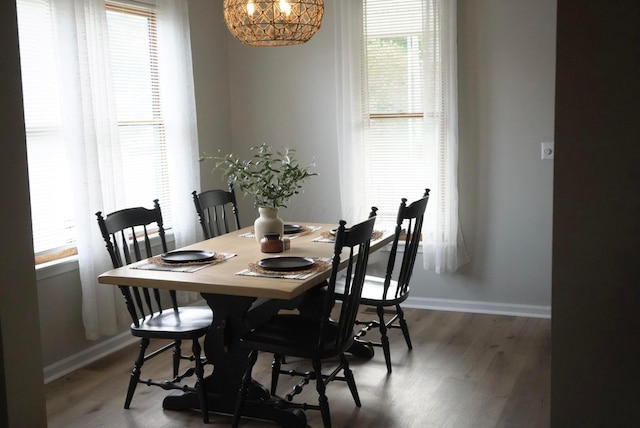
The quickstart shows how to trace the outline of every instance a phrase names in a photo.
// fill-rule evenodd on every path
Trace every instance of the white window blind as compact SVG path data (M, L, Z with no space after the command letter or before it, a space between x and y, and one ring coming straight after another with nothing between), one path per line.
M434 25L423 17L423 0L406 0L398 3L382 0L363 0L364 55L362 71L364 116L368 121L365 131L364 149L367 199L379 208L377 224L394 225L401 198L405 197L411 201L421 197L426 187L430 187L435 183L434 174L438 172L437 157L437 147L426 134L435 132L433 121L437 119L437 112L425 111L427 95L424 68L423 52L425 48L424 25ZM429 215L432 210L428 208L424 223L430 222Z
M171 222L170 196L165 129L160 102L160 82L158 74L157 22L154 8L139 7L113 2L106 2L112 76L116 102L120 148L122 155L125 189L125 206L150 206L152 199L158 198L161 203L164 221L168 227Z
M61 138L61 126L59 89L51 13L49 0L19 0L17 4L21 65L29 173L34 249L37 254L69 247L74 245L72 195L70 189L69 167L64 144Z

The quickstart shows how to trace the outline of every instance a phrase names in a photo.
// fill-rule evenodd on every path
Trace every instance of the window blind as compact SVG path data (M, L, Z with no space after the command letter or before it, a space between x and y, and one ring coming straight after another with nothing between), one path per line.
M171 223L170 194L165 129L160 102L160 81L158 71L157 23L154 8L114 2L106 2L111 66L117 112L119 139L124 175L126 206L148 206L154 198L159 198L163 212L163 218L168 228Z
M29 174L34 250L36 254L60 250L74 245L72 198L69 182L69 167L61 133L60 104L52 20L50 6L48 0L19 0L17 4L19 39Z
M433 25L423 14L423 0L406 0L402 2L392 2L381 0L363 0L364 56L363 65L363 115L368 122L365 128L365 159L363 163L366 177L368 199L379 208L377 224L390 226L394 224L401 198L407 198L410 202L421 197L426 187L431 187L438 169L437 162L437 145L430 143L429 133L435 132L433 110L426 110L429 82L425 82L424 58L425 44L425 26ZM429 222L429 210L424 221Z

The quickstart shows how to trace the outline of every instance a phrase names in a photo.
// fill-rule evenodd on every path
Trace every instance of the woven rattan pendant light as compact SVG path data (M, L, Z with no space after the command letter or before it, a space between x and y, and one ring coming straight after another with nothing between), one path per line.
M251 46L281 46L301 44L309 40L320 28L324 10L324 0L272 0L268 1L250 0L224 0L223 6L225 22L233 36L244 44Z

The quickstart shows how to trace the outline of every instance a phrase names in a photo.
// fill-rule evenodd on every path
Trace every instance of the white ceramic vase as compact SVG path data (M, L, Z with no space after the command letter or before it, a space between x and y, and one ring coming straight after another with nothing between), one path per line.
M263 238L265 233L278 233L281 237L284 236L284 222L278 215L278 208L272 208L260 207L258 209L260 216L254 221L254 231L255 237L258 242Z

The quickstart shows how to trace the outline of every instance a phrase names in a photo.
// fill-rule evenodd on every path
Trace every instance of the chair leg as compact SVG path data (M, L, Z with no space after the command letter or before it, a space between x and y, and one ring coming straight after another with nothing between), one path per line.
M149 345L150 341L148 338L142 338L140 344L140 348L138 356L134 363L134 367L132 370L129 384L125 401L124 408L129 409L136 388L141 375L141 369L144 363L144 359L146 350Z
M316 381L316 389L318 393L319 397L319 404L322 417L323 423L324 428L331 428L331 422L329 405L327 396L326 395L326 386L322 375L321 368L321 364L319 359L313 359L312 364L315 373Z
M404 317L404 313L402 309L399 304L396 305L396 309L398 316L400 325L406 342L409 350L412 350L412 345L409 333L408 325Z
M179 370L181 355L181 340L175 340L174 342L173 357L173 378L175 379L179 374Z
M348 386L352 394L355 403L357 407L361 407L361 403L352 370L351 370L347 359L345 355L341 353L340 360L342 365L345 378Z
M197 379L197 385L196 385L198 397L199 397L200 406L204 424L209 423L208 406L208 401L204 381L204 370L201 358L200 359L201 351L201 347L198 339L194 339L193 342L192 349L193 355L195 359L195 372Z
M387 328L384 317L384 307L380 306L376 308L379 319L379 328L381 336L381 343L383 350L386 364L388 373L392 372L390 352L390 348L389 339L387 335Z
M257 360L258 352L257 350L252 350L249 355L247 366L238 395L232 423L232 428L237 428L240 420L242 411L252 377L252 370Z
M284 357L280 354L274 354L272 365L272 371L271 384L270 391L271 395L276 395L276 391L280 373L281 367L281 363Z

